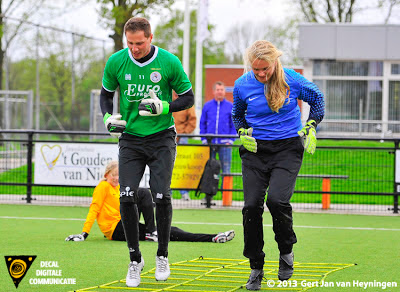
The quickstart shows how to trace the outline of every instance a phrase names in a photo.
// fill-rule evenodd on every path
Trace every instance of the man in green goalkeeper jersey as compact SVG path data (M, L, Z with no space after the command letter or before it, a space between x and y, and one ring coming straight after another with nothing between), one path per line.
M120 209L122 222L130 255L130 262L126 279L127 287L137 287L140 283L140 273L144 265L144 261L139 248L139 223L137 207L137 192L146 164L150 169L150 187L156 202L156 222L158 237L158 245L155 276L156 280L166 280L170 274L168 259L168 247L172 216L171 193L170 187L173 167L176 153L176 134L172 113L190 108L194 103L194 97L191 84L178 58L165 50L151 44L153 36L149 22L145 18L133 17L126 22L124 29L128 48L120 50L112 55L105 66L100 97L100 104L105 124L111 135L119 137L119 172L120 194ZM113 114L113 100L114 92L119 86L119 114ZM178 94L178 98L172 102L172 89Z

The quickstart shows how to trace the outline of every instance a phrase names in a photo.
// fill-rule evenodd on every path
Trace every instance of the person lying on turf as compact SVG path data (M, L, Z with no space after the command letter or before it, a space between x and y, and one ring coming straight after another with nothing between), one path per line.
M119 199L120 195L118 177L118 161L111 161L106 167L104 177L94 190L92 202L81 234L76 234L70 235L64 240L69 241L84 241L88 236L94 221L97 219L98 226L106 238L110 240L125 241L125 236L119 209L120 204ZM144 218L145 224L139 223L139 240L158 241L154 217L154 205L151 193L148 189L143 188L139 188L138 195L138 205L139 217L142 212ZM171 225L170 241L205 242L224 243L233 239L235 235L234 230L213 234L191 233Z

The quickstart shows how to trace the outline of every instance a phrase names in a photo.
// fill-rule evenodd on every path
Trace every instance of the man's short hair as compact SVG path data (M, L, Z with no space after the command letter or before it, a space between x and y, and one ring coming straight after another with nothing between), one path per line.
M128 31L133 32L133 33L137 31L143 31L146 38L150 37L151 33L151 26L149 22L146 18L138 17L132 17L125 23L124 30L125 34Z
M218 81L214 83L212 87L213 90L215 90L217 85L224 86L225 88L225 84L221 81Z

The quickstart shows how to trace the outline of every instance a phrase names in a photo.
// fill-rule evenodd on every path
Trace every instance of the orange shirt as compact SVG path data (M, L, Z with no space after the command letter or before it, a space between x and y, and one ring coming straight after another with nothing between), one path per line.
M112 240L112 235L118 223L121 219L119 208L120 207L119 196L120 198L119 185L114 187L106 181L101 181L95 189L93 195L92 202L83 228L83 232L90 233L90 229L97 218L97 222L101 231L108 239Z

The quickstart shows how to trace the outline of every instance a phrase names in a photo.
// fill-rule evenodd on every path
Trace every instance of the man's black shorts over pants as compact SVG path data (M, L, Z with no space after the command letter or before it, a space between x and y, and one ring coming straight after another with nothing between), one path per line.
M270 141L261 140L257 140L257 153L248 152L242 145L239 150L242 161L243 184L244 198L243 218L244 236L244 256L250 259L250 266L254 269L262 269L265 255L263 251L264 242L263 237L263 222L262 217L264 209L264 204L266 192L268 191L267 201L266 204L271 214L273 221L273 228L275 235L275 239L281 254L290 253L294 244L297 240L293 229L292 208L290 204L290 200L294 191L297 176L301 166L303 157L304 149L300 136L286 139Z
M147 164L150 169L150 187L155 203L168 204L171 202L171 192L170 187L173 167L176 155L176 133L174 129L170 129L145 137L139 137L124 133L119 140L119 178L121 195L120 202L137 202L137 190Z

